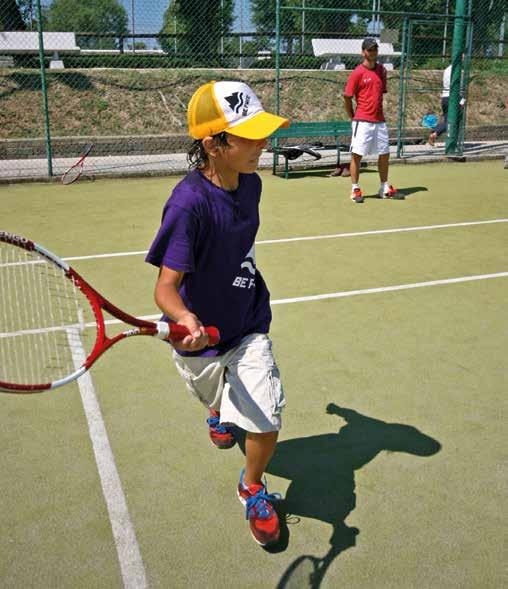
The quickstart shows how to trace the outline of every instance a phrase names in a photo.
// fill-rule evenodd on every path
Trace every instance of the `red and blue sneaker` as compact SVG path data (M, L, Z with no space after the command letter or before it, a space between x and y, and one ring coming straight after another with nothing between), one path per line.
M276 493L272 494L267 493L266 483L253 484L246 486L244 483L244 470L242 470L240 476L237 492L240 501L245 507L246 519L249 519L250 530L256 542L262 546L268 546L277 543L280 537L280 528L278 516L272 504L281 498L280 494Z
M210 409L210 416L207 420L209 428L209 434L211 442L219 449L229 449L235 445L236 441L232 433L225 426L220 424L220 415L217 411Z

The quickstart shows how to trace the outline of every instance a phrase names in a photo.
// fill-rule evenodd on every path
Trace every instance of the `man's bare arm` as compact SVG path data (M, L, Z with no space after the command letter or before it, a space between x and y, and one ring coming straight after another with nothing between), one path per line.
M350 119L353 119L354 115L353 102L352 97L346 96L344 96L344 105L347 113Z

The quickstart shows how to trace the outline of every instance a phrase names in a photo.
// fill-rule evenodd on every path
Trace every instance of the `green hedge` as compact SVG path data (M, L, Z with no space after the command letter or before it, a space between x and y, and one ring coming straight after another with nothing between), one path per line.
M90 68L130 68L134 69L153 68L193 68L200 67L207 68L212 67L217 68L229 66L227 58L204 56L200 57L190 56L118 54L119 55L61 55L60 59L64 62L65 68L85 69ZM23 56L19 55L14 58L15 67L28 68L39 68L39 56ZM48 69L52 57L45 57L45 62Z
M84 69L89 68L130 68L134 69L153 68L237 68L240 60L240 54L220 56L152 55L118 54L120 55L61 55L62 59L66 68ZM328 61L324 58L301 54L299 55L281 55L279 64L282 69L318 69ZM492 73L508 75L508 58L493 58L473 57L471 67L473 72ZM434 56L414 55L412 59L412 66L416 69L444 69L449 63L449 57L443 62L441 57ZM250 55L243 55L245 66L250 69L275 69L275 57L259 60L254 56ZM14 55L14 67L39 69L39 59L37 55ZM361 57L349 56L342 60L348 70L353 68L360 63ZM397 68L400 58L396 57L391 61ZM44 59L48 68L51 60L49 56Z

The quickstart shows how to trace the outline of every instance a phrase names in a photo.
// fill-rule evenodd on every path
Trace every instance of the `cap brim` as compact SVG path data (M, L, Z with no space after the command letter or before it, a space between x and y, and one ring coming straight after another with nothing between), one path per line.
M265 112L261 112L248 120L231 128L226 129L227 133L243 138L255 140L259 140L267 138L275 132L278 128L290 126L290 121L282 117Z

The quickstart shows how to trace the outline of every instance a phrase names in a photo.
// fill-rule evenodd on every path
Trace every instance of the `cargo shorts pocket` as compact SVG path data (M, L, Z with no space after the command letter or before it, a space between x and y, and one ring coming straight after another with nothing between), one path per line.
M273 415L280 415L283 409L286 405L286 401L284 392L280 377L279 371L277 367L273 367L268 373L268 389Z
M221 395L224 385L224 369L220 362L213 359L193 358L186 361L179 357L175 353L174 357L177 370L183 379L187 389L194 397L207 406L211 406L217 402Z

